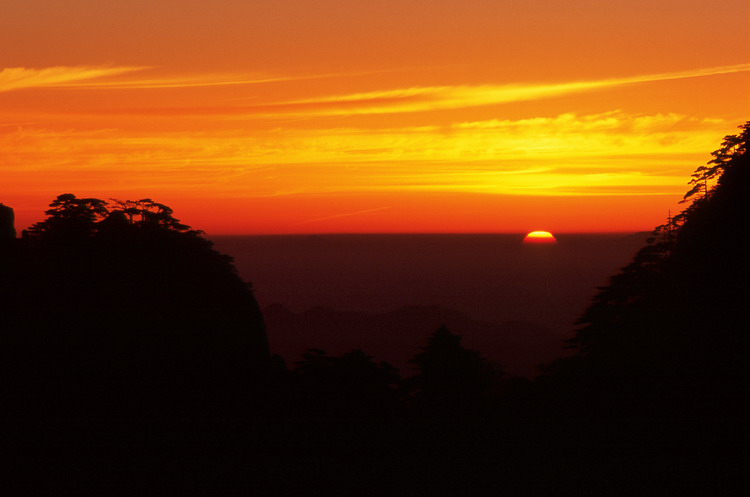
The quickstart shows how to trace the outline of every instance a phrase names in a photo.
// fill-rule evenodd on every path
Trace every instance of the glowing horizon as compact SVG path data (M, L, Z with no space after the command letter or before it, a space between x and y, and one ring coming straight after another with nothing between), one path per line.
M48 203L61 192L97 198L153 198L174 208L177 218L209 233L487 232L526 233L533 226L548 226L553 232L642 231L662 223L670 209L675 210L693 170L706 162L725 136L750 117L748 45L747 2L732 0L714 8L698 0L660 4L639 0L608 5L586 0L576 10L548 0L544 6L507 0L469 5L453 0L438 5L381 0L362 6L322 0L314 12L301 2L203 2L85 1L61 8L49 0L10 1L1 24L0 41L12 49L0 62L0 202L15 208L19 231L41 218Z

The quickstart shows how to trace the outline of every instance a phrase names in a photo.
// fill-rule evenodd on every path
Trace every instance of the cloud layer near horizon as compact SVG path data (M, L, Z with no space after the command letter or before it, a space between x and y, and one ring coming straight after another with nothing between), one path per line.
M132 187L169 189L199 195L203 189L232 196L270 196L340 192L439 191L525 195L680 195L690 172L701 162L727 124L719 119L701 119L679 114L632 115L619 110L596 114L565 114L513 120L466 121L444 126L371 129L345 128L276 130L249 136L241 130L218 132L164 132L153 134L112 129L92 131L21 129L0 134L0 171L8 177L36 177L35 185L58 184L71 177L80 184L99 182L103 178ZM645 156L651 158L648 172L638 166Z

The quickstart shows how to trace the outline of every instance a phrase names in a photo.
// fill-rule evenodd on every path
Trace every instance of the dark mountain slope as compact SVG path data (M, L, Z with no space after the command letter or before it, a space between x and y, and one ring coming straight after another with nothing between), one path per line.
M97 199L80 199L68 194L59 196L47 211L48 219L34 226L22 240L3 239L0 259L0 339L2 343L2 378L6 401L5 415L60 418L136 417L202 416L244 402L270 359L262 316L251 290L238 276L230 258L212 250L212 244L173 218L169 208L148 200L110 204Z
M555 363L550 377L572 389L569 399L575 399L577 409L603 409L618 413L649 414L686 413L722 416L732 413L741 415L743 402L750 390L750 335L747 331L747 304L750 293L750 258L747 254L747 220L750 216L750 158L748 154L750 127L748 122L739 135L726 137L721 149L713 153L714 159L696 171L692 182L695 186L685 197L693 202L680 214L656 230L653 240L599 294L580 322L582 326L571 344L578 352L573 358Z

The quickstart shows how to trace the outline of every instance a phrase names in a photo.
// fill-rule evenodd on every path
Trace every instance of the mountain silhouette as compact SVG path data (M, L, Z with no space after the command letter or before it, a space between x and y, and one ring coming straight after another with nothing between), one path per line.
M213 250L210 242L174 218L170 208L147 199L112 203L63 194L52 203L45 220L33 226L24 238L5 241L0 260L0 333L4 387L7 396L6 413L22 417L91 418L167 418L179 412L182 417L211 415L247 400L270 358L262 316L250 286L239 278L230 258Z
M311 348L318 348L334 354L341 354L361 347L375 357L393 364L405 375L412 373L415 367L408 362L432 332L443 324L460 334L468 347L482 352L487 358L501 363L508 373L520 376L533 376L538 373L537 366L563 354L563 340L552 332L538 325L521 321L507 321L495 324L475 320L463 313L440 306L405 306L390 312L376 313L341 311L323 307L316 307L297 313L278 303L263 309L272 350L283 357L290 363L299 359L305 351Z
M577 409L648 415L739 416L743 413L741 399L750 394L750 336L746 329L747 290L750 279L750 259L747 255L748 235L745 228L750 211L750 168L748 150L750 123L745 123L738 135L728 136L708 164L697 169L684 200L692 202L684 211L657 228L650 243L602 289L580 321L581 326L571 344L577 354L552 366L554 378L571 388L571 398L577 399Z

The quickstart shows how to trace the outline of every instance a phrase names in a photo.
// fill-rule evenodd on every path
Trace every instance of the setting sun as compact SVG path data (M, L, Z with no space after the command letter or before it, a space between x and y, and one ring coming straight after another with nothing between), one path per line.
M524 243L541 244L553 244L557 242L556 238L548 231L533 231L528 233L524 239Z

